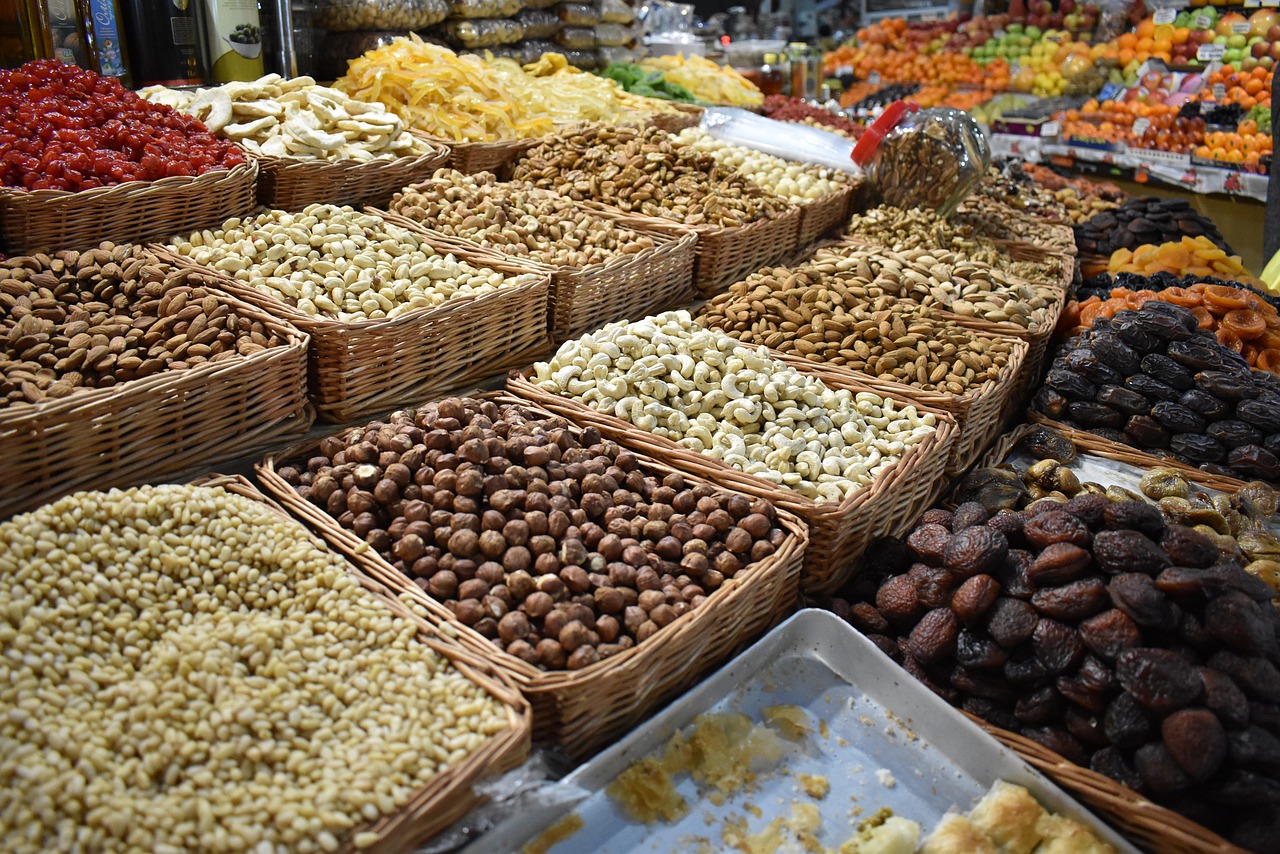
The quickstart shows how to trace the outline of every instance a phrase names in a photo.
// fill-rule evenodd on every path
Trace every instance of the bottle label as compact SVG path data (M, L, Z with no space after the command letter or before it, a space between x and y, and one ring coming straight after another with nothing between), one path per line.
M123 61L119 29L112 0L89 0L97 49L99 72L102 76L121 77L127 73Z

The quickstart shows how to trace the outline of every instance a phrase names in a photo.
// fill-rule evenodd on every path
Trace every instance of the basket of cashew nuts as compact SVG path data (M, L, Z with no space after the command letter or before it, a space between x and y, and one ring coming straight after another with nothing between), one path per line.
M273 208L296 211L316 202L343 205L384 205L398 189L428 176L449 159L449 147L409 130L401 119L382 104L358 101L333 88L318 85L311 77L285 79L273 74L252 82L237 82L186 92L151 86L140 93L149 100L168 105L201 119L212 131L241 145L258 163L257 202Z
M1016 388L1029 346L1023 339L1002 333L998 325L921 306L887 294L898 280L915 272L904 258L847 256L822 252L794 266L763 269L703 305L695 317L702 326L721 331L748 345L765 345L785 355L797 357L822 370L822 376L844 376L892 397L904 394L954 415L958 432L947 465L947 474L963 472L996 434L1017 402Z
M872 536L905 529L944 489L944 471L957 428L953 416L903 395L882 394L850 376L824 376L805 360L743 343L723 333L700 327L687 311L673 311L632 322L617 322L563 344L549 361L508 377L508 390L579 424L594 426L617 442L720 486L758 496L801 517L809 526L811 542L801 577L802 593L826 593L839 589Z

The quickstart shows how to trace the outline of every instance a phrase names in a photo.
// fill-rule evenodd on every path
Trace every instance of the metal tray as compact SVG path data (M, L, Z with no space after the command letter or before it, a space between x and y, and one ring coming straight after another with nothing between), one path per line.
M823 819L818 839L831 848L850 838L858 822L885 807L920 824L923 838L950 808L966 813L999 778L1026 787L1047 809L1079 819L1123 853L1137 850L1047 779L910 676L849 625L828 611L802 610L633 733L556 784L549 807L523 810L472 844L464 854L517 852L574 809L583 825L565 839L538 850L553 854L614 854L618 852L680 852L725 850L720 833L725 819L746 820L750 833L759 833L773 818L791 816L793 801L816 803ZM814 732L802 744L790 745L778 772L763 776L754 791L737 793L719 806L698 798L696 786L684 774L676 787L692 807L686 817L673 824L644 825L631 821L603 790L634 761L661 750L671 736L705 712L741 712L760 724L765 707L790 703L806 710L815 726L823 720L827 732ZM825 798L816 802L800 792L798 774L823 775L831 788Z

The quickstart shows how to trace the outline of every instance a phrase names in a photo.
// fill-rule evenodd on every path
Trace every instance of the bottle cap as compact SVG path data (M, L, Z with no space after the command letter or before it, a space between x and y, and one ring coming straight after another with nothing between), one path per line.
M908 114L917 112L920 108L916 102L901 100L888 105L880 116L866 130L855 145L850 158L860 167L864 167L870 160L885 136Z

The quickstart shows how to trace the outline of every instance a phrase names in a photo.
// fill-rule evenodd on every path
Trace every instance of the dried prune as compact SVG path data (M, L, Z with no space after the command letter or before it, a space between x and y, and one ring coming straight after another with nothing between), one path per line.
M1141 777L1125 758L1123 752L1117 748L1112 746L1100 749L1091 756L1089 767L1093 770L1134 790L1140 792L1146 788Z
M1104 525L1111 530L1128 529L1137 531L1156 541L1162 537L1166 528L1165 520L1159 508L1144 501L1133 500L1120 502L1113 502L1104 510Z
M1152 417L1144 415L1135 415L1128 420L1124 428L1125 443L1137 445L1138 447L1158 449L1167 447L1171 438L1169 432Z
M1054 368L1049 371L1046 378L1046 384L1071 400L1093 400L1096 396L1098 390L1097 386L1075 372L1064 367L1062 368Z
M1087 493L1075 496L1063 504L1061 509L1079 519L1092 529L1099 527L1103 524L1104 512L1109 503L1105 496L1094 493Z
M1249 702L1246 696L1230 677L1221 671L1208 667L1202 667L1198 669L1203 689L1202 703L1213 711L1226 726L1236 730L1249 724Z
M1127 388L1116 385L1105 385L1099 391L1098 402L1129 416L1137 414L1147 414L1151 408L1152 402L1142 395Z
M873 606L868 603L862 602L851 606L847 621L864 634L882 633L889 630L889 624L886 618Z
M1280 460L1272 453L1259 445L1247 445L1232 449L1227 456L1226 465L1243 476L1273 481L1280 481Z
M1247 655L1261 655L1273 657L1280 655L1280 650L1271 619L1261 610L1271 605L1261 605L1239 591L1227 591L1211 600L1205 608L1205 626L1224 645L1237 652Z
M883 584L876 593L875 604L878 611L888 620L899 625L911 625L922 611L914 582L905 574L890 579Z
M1198 389L1192 389L1183 393L1178 402L1181 405L1204 417L1207 421L1211 422L1229 415L1234 409L1219 398Z
M1097 384L1117 384L1123 381L1123 377L1112 367L1102 362L1091 348L1081 346L1068 352L1065 358L1066 367L1091 382Z
M1077 455L1076 448L1069 438L1057 430L1042 426L1034 426L1018 441L1016 448L1038 459L1053 459L1065 465L1074 461Z
M1033 560L1031 553L1022 549L1011 549L1001 567L993 574L1003 586L1006 595L1018 599L1029 599L1034 590L1029 578L1029 570Z
M1043 385L1032 398L1031 409L1040 412L1055 420L1061 419L1065 414L1069 399L1051 386Z
M1213 654L1207 663L1209 667L1225 674L1249 696L1259 700L1274 703L1280 703L1280 671L1269 661L1259 656L1244 656L1224 650Z
M1172 563L1167 554L1149 538L1135 530L1106 530L1098 533L1094 538L1093 556L1098 565L1105 573L1136 572L1155 574Z
M1032 636L1032 646L1035 656L1045 667L1050 674L1060 674L1069 670L1079 664L1085 653L1084 645L1073 627L1049 618L1041 618L1037 624Z
M1228 404L1233 404L1258 397L1259 391L1251 376L1233 371L1203 370L1195 375L1197 386L1204 392Z
M1032 596L1031 603L1042 615L1058 620L1074 622L1084 619L1110 607L1110 601L1105 584L1098 577L1089 577L1055 587L1042 588Z
M965 625L971 627L977 626L985 617L999 597L1003 587L989 574L978 574L966 580L955 590L950 603L951 608Z
M1087 550L1071 543L1055 543L1044 549L1026 570L1026 580L1034 588L1038 588L1067 583L1088 572L1092 564L1092 558Z
M1211 343L1205 339L1190 339L1171 343L1166 350L1168 356L1193 371L1212 371L1221 369L1226 363L1223 356L1223 347L1215 342Z
M1104 730L1111 742L1120 748L1134 748L1146 741L1153 729L1152 717L1149 711L1130 695L1122 692L1112 701L1104 715Z
M943 561L946 566L966 578L979 573L991 571L1000 566L1009 550L1008 542L1001 532L985 526L974 526L963 530L953 535L944 552Z
M1256 427L1268 435L1280 432L1280 408L1263 399L1255 400L1245 400L1236 404L1235 413L1238 419Z
M989 634L1005 649L1012 649L1030 638L1033 633L1039 618L1034 608L1028 603L1021 600L1006 597L998 599L992 608L987 620L986 627Z
M947 608L935 608L927 613L910 633L908 641L909 650L916 659L925 664L933 663L954 653L960 630L960 624L954 613Z
M960 580L957 574L945 568L931 567L924 564L915 564L907 574L915 585L918 601L923 608L929 610L947 605Z
M981 503L970 501L959 504L951 519L951 529L953 533L957 533L967 528L979 525L984 525L990 517L989 513Z
M938 566L942 564L944 553L952 537L951 531L941 525L935 524L925 524L917 527L908 537L906 542L910 550L916 555L918 559L932 566Z
M1154 792L1163 793L1177 791L1189 787L1192 783L1190 776L1183 771L1162 743L1150 743L1142 746L1135 753L1134 760L1136 769L1148 787Z
M1065 708L1063 699L1052 686L1046 686L1020 698L1015 705L1014 714L1017 719L1025 724L1036 725L1059 719Z
M1015 684L1032 687L1039 687L1051 681L1050 675L1042 663L1032 653L1009 658L1002 669L1006 679Z
M1280 768L1280 739L1261 727L1255 725L1227 734L1228 753L1234 763L1247 768L1255 768L1266 771Z
M1088 547L1092 539L1092 534L1084 523L1069 513L1056 509L1036 515L1024 524L1023 535L1032 546L1042 549L1056 543L1067 543L1084 548Z
M1226 449L1218 442L1205 434L1189 432L1172 436L1170 441L1169 448L1173 453L1190 461L1194 464L1205 463L1214 463L1222 460L1226 454Z
M1128 417L1123 413L1105 405L1089 401L1073 401L1068 404L1066 414L1066 420L1086 428L1116 428L1123 427Z
M1168 753L1193 782L1205 782L1218 771L1227 755L1227 736L1220 722L1213 712L1203 708L1186 708L1168 715L1161 723L1161 734L1163 743Z
M1053 725L1043 727L1024 728L1021 734L1025 737L1040 744L1071 762L1080 765L1087 764L1088 753L1077 739L1062 727Z
M1168 527L1159 544L1174 565L1183 567L1200 568L1211 566L1218 558L1220 549L1207 537L1194 529L1181 525L1173 524Z
M1017 719L1006 705L981 698L973 697L965 700L961 707L967 712L995 726L1008 730L1016 730L1019 724Z
M1204 417L1190 409L1178 403L1167 401L1160 401L1152 407L1151 414L1160 424L1172 433L1197 433L1203 430L1207 423Z
M1125 376L1136 373L1140 370L1140 356L1116 335L1112 334L1095 334L1090 343L1090 347L1100 360Z
M957 665L952 671L950 678L952 686L968 695L980 697L1000 702L1013 702L1017 695L1015 688L1001 675Z
M1080 624L1079 630L1082 640L1088 649L1096 655L1109 660L1113 660L1126 649L1137 647L1143 642L1139 626L1123 611L1113 608L1088 619Z
M994 640L982 637L966 630L961 632L957 640L956 659L959 663L969 668L991 670L1000 670L1008 659L1008 654Z
M1202 694L1202 684L1195 667L1177 653L1169 650L1148 647L1125 650L1117 659L1117 676L1122 687L1140 703L1158 714L1167 714L1194 703Z
M1124 612L1141 627L1163 630L1173 630L1178 626L1181 613L1180 609L1163 593L1156 588L1152 577L1139 573L1122 573L1112 578L1108 586L1108 591L1114 606Z
M1162 383L1179 391L1184 391L1194 388L1195 384L1193 372L1163 353L1152 353L1143 357L1141 364L1142 372Z

